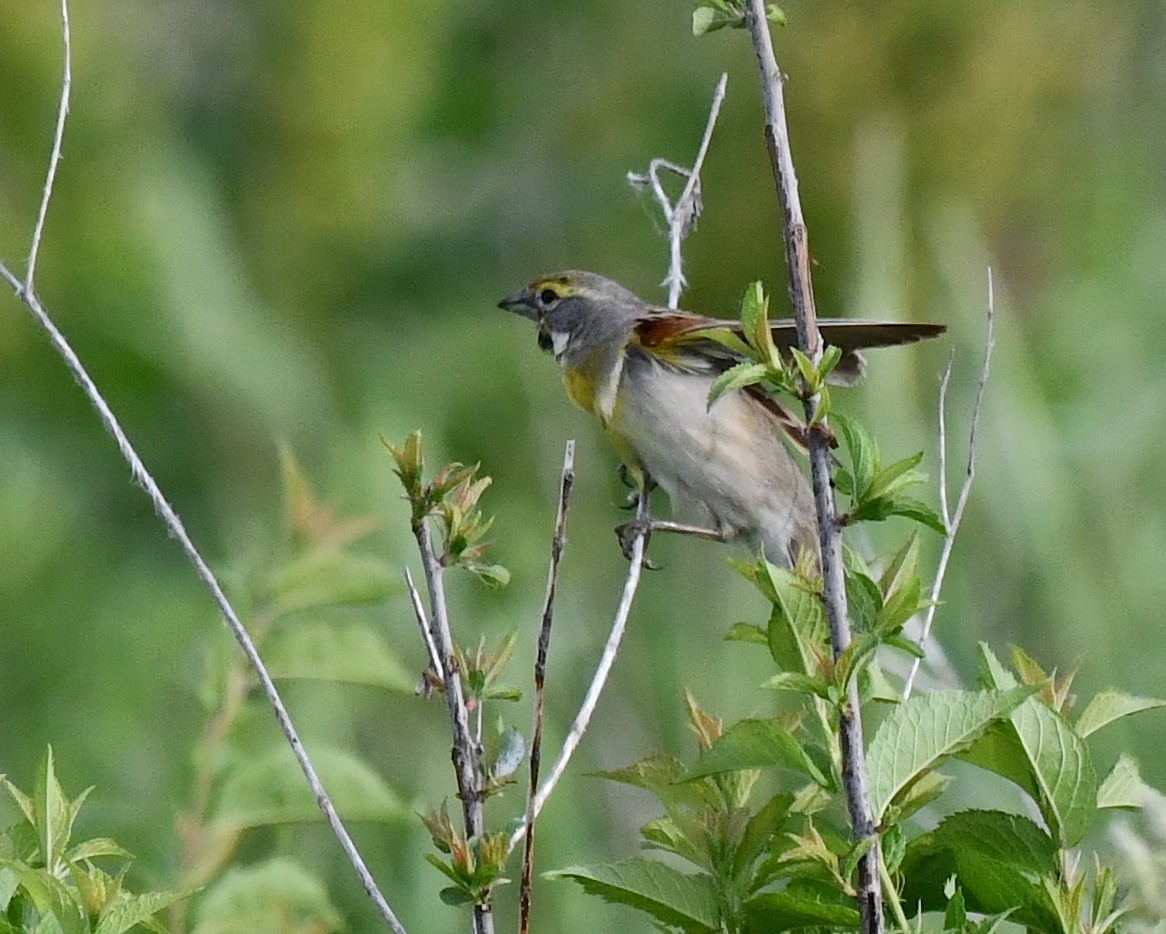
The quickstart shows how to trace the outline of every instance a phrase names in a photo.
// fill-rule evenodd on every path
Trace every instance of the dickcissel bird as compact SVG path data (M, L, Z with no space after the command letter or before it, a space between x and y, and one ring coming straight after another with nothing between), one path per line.
M803 548L817 555L817 530L812 490L788 444L804 445L804 426L774 395L758 385L723 395L709 407L708 394L717 376L742 359L706 334L713 328L728 328L740 334L740 323L650 305L616 282L593 272L567 271L540 278L502 299L499 306L535 321L540 348L553 354L561 369L568 395L578 406L596 416L620 457L642 486L653 480L667 492L674 508L693 512L702 526L657 525L724 541L744 539L776 563L791 567ZM821 318L818 323L824 342L840 347L842 356L829 381L849 386L861 380L865 366L859 349L910 343L943 333L943 325ZM775 344L785 353L798 342L793 320L770 321Z

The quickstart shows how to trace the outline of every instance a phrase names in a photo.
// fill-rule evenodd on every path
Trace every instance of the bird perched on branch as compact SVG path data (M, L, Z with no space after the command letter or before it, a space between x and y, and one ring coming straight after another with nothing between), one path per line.
M668 494L674 507L694 512L702 527L655 521L652 526L724 541L743 538L777 564L792 566L802 548L817 553L817 531L813 497L808 481L788 445L804 446L804 425L760 384L720 396L710 407L708 394L718 376L743 358L708 334L714 329L742 330L740 323L652 306L616 282L592 272L568 271L540 278L502 299L499 306L535 321L539 346L555 355L571 400L598 418L619 455L644 490L655 480ZM840 319L818 319L824 342L841 348L842 356L829 381L849 386L861 380L865 367L859 349L910 343L943 333L942 325ZM792 320L772 320L769 325L775 343L784 356L798 343Z

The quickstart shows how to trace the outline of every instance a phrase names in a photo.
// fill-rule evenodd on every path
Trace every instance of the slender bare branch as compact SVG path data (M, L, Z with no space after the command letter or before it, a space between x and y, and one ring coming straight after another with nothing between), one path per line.
M950 356L940 383L938 398L939 474L939 493L941 513L946 531L930 596L930 605L926 612L918 641L923 646L929 637L950 558L975 477L975 459L978 430L985 390L989 378L991 357L994 345L994 291L992 271L990 267L987 271L987 301L984 352L972 412L968 443L968 453L964 477L954 512L950 512L947 485L946 401L953 360ZM901 693L903 701L910 697L921 663L920 658L914 658Z
M560 565L566 542L566 529L569 501L574 482L574 440L567 440L565 447L560 486L560 494L552 543L546 592L541 620L534 675L535 687L535 700L529 762L529 783L525 819L526 830L522 877L520 888L520 934L528 934L534 855L535 793L538 786L541 753L546 665Z
M422 638L426 648L430 667L437 678L444 683L445 677L441 659L430 630L430 624L419 593L413 580L411 572L407 566L404 571L404 578L416 621L418 622Z
M406 934L405 929L380 891L322 785L275 685L267 671L254 644L214 574L192 541L178 515L166 499L125 433L116 417L74 350L52 320L35 293L34 277L37 258L60 156L71 86L70 39L67 0L61 0L65 53L65 72L53 148L29 254L27 278L22 282L0 262L0 275L24 304L94 408L104 428L113 439L130 468L133 481L144 490L170 534L178 543L208 591L255 672L260 685L321 809L372 902L394 934Z
M35 294L35 271L57 170L61 159L63 138L70 101L72 79L71 68L71 35L68 0L61 0L61 10L63 45L63 75L52 148L41 199L31 241L26 271L25 286L30 294Z
M630 552L629 569L610 632L591 682L557 758L535 797L533 811L536 818L563 774L588 725L613 664L622 638L641 576L646 548L645 530L649 519L649 496L645 493L640 496L637 508L637 519L641 521L639 529L633 528L626 537ZM526 820L512 835L508 844L511 852L523 838Z
M629 172L626 177L631 185L638 187L649 185L663 213L669 229L670 260L668 273L663 282L669 288L668 307L677 309L680 294L686 284L682 262L682 243L695 225L702 209L700 174L725 94L728 74L722 74L715 90L704 134L691 170L660 158L651 159L647 174ZM663 188L658 174L662 168L686 179L685 187L676 202L672 204Z
M808 239L798 192L784 108L783 81L775 58L763 0L749 0L745 8L745 23L751 34L760 77L765 116L765 136L782 213L790 295L795 316L800 347L816 364L822 356L822 343L817 324L810 271ZM810 431L808 437L812 480L819 530L823 594L834 657L838 658L851 642L842 558L841 528L837 522L830 451L825 431ZM850 681L846 702L839 710L839 732L845 789L854 840L863 842L876 836L865 757L860 704L856 679ZM865 934L880 934L884 930L879 865L879 844L876 838L859 861L856 896ZM819 402L816 395L805 402L807 424L812 423Z
M451 757L463 810L466 837L480 837L484 834L481 752L479 745L471 735L469 719L449 623L443 576L444 569L438 558L426 518L414 519L413 531L420 553L429 597L431 634L444 677L445 695L451 723L452 738ZM489 906L474 905L474 934L493 934L493 920Z

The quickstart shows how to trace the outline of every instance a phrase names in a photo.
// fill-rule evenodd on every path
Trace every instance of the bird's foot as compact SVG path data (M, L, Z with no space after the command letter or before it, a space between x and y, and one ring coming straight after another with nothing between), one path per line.
M652 561L645 555L652 531L656 528L656 522L650 517L639 516L615 527L615 532L619 541L622 554L629 561L633 560L633 547L637 539L643 539L642 564L652 571L660 568ZM638 495L638 491L633 491L633 495Z

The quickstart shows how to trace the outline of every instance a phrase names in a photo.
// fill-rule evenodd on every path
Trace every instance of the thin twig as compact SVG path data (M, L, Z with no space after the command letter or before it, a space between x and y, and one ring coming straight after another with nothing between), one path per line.
M574 482L574 440L567 440L565 447L560 486L560 493L552 545L546 592L541 620L534 675L535 687L535 700L529 763L529 781L525 820L526 831L522 877L520 888L520 934L527 934L529 927L534 850L535 792L538 786L541 752L546 665L560 565L566 542L566 529L569 501Z
M686 284L682 263L682 243L693 227L702 209L700 175L726 90L728 75L723 73L715 89L705 130L696 158L690 170L658 157L650 161L647 175L629 172L626 177L633 186L650 185L663 213L669 229L670 259L669 270L663 282L669 289L668 307L677 309L680 294ZM685 187L674 205L670 201L660 181L658 172L663 168L686 179Z
M407 566L404 571L404 577L411 604L427 651L430 667L437 679L444 682L444 669L430 630L430 624L420 594L417 589L410 570Z
M37 261L56 175L61 158L63 138L69 106L72 80L71 69L71 33L67 0L62 0L61 9L64 63L62 85L57 114L52 150L30 247L26 270L25 285L29 294L35 294L34 280Z
M801 349L816 363L821 359L822 345L814 307L807 232L798 193L785 114L781 75L774 54L763 0L749 0L745 10L745 23L750 32L760 76L766 123L765 135L781 208L790 292ZM880 858L867 772L857 679L850 679L846 703L839 707L839 734L843 767L843 778L853 836L857 842L875 838L858 863L856 894L864 934L883 934L883 919L879 865ZM837 521L828 442L825 431L810 431L808 437L812 478L819 532L823 595L835 660L851 643L842 558L841 529ZM811 425L819 402L814 395L805 401L806 422Z
M949 561L975 478L975 459L977 435L985 389L989 378L991 357L994 345L994 287L991 267L987 271L987 303L984 351L972 412L966 469L954 513L949 513L947 482L946 400L954 357L950 357L940 382L938 404L939 468L939 493L941 512L946 531L930 596L930 604L925 615L918 641L921 645L925 644L930 634ZM900 695L905 702L910 696L922 661L916 656Z
M589 723L616 656L638 586L644 562L646 542L643 530L649 518L648 494L644 493L639 497L636 523L628 534L630 549L629 567L623 590L604 649L581 706L571 726L558 757L535 797L533 811L536 818L563 774ZM526 820L512 835L509 842L509 850L513 851L524 837Z
M429 597L431 634L444 676L445 695L450 716L452 736L451 758L454 766L459 798L462 803L466 837L482 838L484 831L482 781L479 746L471 736L468 712L455 655L444 590L443 567L437 556L428 524L423 516L413 521L413 530L420 554ZM487 906L474 905L474 934L493 934L492 910Z
M211 596L251 665L320 808L371 900L394 934L407 934L380 891L326 793L297 733L281 697L263 663L254 644L209 566L191 540L177 514L167 501L76 353L44 309L33 287L36 261L60 155L71 84L70 41L67 0L62 0L63 29L65 40L66 67L53 150L29 255L27 280L22 282L0 262L0 275L25 305L95 409L104 428L114 440L122 456L130 467L132 479L149 497L157 514L177 541Z

